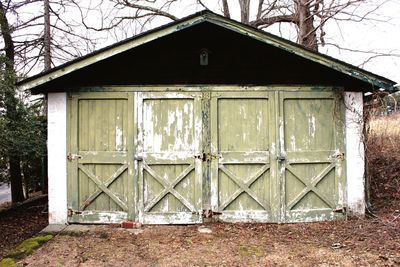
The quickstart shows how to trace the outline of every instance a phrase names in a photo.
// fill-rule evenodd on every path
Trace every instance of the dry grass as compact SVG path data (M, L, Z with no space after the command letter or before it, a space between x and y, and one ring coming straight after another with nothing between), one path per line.
M373 137L390 137L396 139L396 138L400 138L400 113L399 113L391 115L385 116L383 116L373 117L370 122L370 136ZM396 148L400 148L400 143L399 145L398 143Z
M374 203L379 208L390 205L392 203L394 204L400 200L400 114L396 114L387 116L371 118L369 125L370 129L367 138L367 149L368 173L371 185L371 196Z

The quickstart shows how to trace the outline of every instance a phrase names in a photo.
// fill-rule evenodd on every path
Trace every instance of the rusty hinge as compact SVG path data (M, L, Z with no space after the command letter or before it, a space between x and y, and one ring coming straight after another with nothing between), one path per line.
M72 161L76 159L80 159L83 157L80 155L68 153L67 158L69 161Z
M340 207L333 210L334 213L339 213L346 214L347 208L345 207Z
M204 153L200 155L195 155L194 158L199 159L201 159L204 163L205 161L209 162L213 159L217 159L222 158L218 155L214 155L209 153Z
M68 216L70 217L74 215L77 215L82 214L82 211L72 210L74 209L69 208L68 211Z
M341 152L336 152L332 157L332 158L336 158L338 160L343 161L345 158L345 154Z
M210 209L204 209L206 210L202 210L201 215L204 218L211 218L215 215L220 215L223 213L221 212L217 212Z

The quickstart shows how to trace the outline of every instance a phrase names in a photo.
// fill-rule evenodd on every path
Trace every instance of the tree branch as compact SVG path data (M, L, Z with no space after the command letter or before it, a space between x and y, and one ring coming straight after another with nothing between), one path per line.
M292 15L277 15L279 16L268 17L264 17L257 20L250 22L250 25L257 28L262 27L264 28L276 23L282 23L284 22L297 24L298 23L298 19L296 16Z

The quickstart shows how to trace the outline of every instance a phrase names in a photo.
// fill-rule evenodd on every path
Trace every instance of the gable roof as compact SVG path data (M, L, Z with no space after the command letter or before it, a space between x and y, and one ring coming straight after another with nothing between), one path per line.
M361 81L372 85L375 89L382 88L389 91L394 91L396 82L331 57L306 48L295 43L274 35L216 14L208 10L204 10L179 20L154 29L143 33L106 47L84 56L23 80L17 83L20 88L24 90L34 89L56 79L85 68L96 63L155 40L204 22L208 22L222 27L248 37L311 61L317 63Z

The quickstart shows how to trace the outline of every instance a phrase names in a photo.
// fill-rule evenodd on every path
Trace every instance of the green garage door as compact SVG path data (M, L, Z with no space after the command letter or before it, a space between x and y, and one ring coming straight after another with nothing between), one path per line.
M275 132L276 126L275 113L273 99L270 99L268 92L257 92L235 93L213 93L211 99L211 195L212 209L220 214L218 219L226 221L253 221L268 222L277 221L279 203L278 190L278 182L272 168L276 168L275 159L271 158L271 146L275 141L276 136Z
M150 224L171 223L177 224L190 223L199 223L203 220L201 216L202 204L202 162L200 158L202 129L201 112L201 94L197 93L138 93L138 154L136 158L140 160L139 199L139 217L142 222Z
M132 219L148 224L174 224L201 223L204 215L214 214L214 219L222 221L292 222L334 219L343 217L345 195L343 122L344 110L340 95L331 91L246 91L239 92L130 92L124 93L110 92L73 94L69 102L70 148L69 152L68 200L69 222L119 222L124 219Z
M68 196L69 222L88 222L92 223L119 222L124 219L133 217L134 213L133 182L132 176L133 172L133 148L131 140L133 125L129 123L133 120L133 97L125 93L83 93L72 95L69 102L70 147L68 158Z
M284 213L281 220L286 222L326 220L343 217L342 211L345 191L345 185L343 161L344 157L343 133L344 129L343 120L343 106L340 100L331 92L281 92L279 101L280 113L280 153L278 158L281 168L282 209Z

